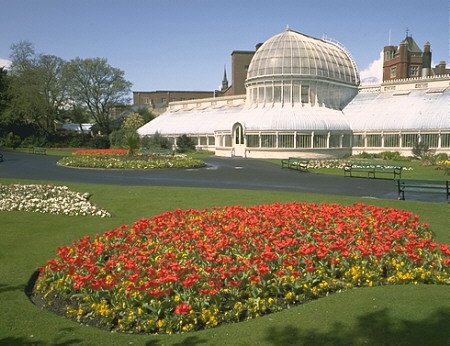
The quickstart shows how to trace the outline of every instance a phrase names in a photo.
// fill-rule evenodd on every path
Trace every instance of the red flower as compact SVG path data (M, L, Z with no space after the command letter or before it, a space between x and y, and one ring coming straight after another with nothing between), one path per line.
M183 315L187 314L191 310L191 306L189 304L183 303L178 305L177 305L175 309L175 314L179 315Z

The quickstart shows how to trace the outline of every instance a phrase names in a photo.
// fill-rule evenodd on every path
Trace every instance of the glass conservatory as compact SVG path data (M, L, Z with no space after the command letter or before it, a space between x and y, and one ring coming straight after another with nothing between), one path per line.
M246 95L242 95L186 101L172 102L166 112L140 128L138 132L141 136L152 135L156 132L170 139L176 146L176 138L184 134L196 139L197 148L212 150L219 156L236 156L260 158L283 158L294 156L309 158L334 158L360 152L399 151L410 154L413 143L421 140L437 151L450 152L450 121L448 108L450 76L427 77L425 81L410 80L392 81L379 86L361 87L356 65L348 51L340 44L331 40L319 39L288 29L264 42L255 53L248 68L246 83Z

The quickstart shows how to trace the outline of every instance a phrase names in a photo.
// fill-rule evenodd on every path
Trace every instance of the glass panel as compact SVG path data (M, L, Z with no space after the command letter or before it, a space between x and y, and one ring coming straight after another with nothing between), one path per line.
M336 148L340 147L340 141L341 135L339 134L332 134L331 136L330 134L329 147L332 148Z
M207 137L200 137L200 145L206 146L207 144Z
M259 147L259 135L248 135L246 136L247 142L247 147L251 147L255 148Z
M277 103L281 103L281 86L274 86L274 102Z
M360 134L356 135L353 135L353 140L352 138L353 146L356 147L364 147L364 135Z
M281 148L294 148L294 135L292 134L283 134L278 136L278 147Z
M445 134L441 134L441 147L444 148L449 148L450 146L450 134L446 133Z
M231 135L225 135L224 138L224 146L227 147L231 147L232 145L232 140Z
M270 148L275 148L276 146L276 135L261 135L261 147Z
M269 86L265 88L266 90L266 102L271 103L273 102L273 90L272 86Z
M311 148L311 135L309 134L297 134L296 141L297 148Z
M327 148L327 137L329 137L325 134L314 134L313 139L313 147L316 148Z
M350 147L350 140L351 136L349 135L344 135L342 139L342 148L343 146L345 148Z
M208 136L208 145L213 146L211 145L215 145L215 137L213 136Z
M300 85L298 84L294 84L293 87L293 103L299 103L300 101Z
M384 147L399 147L399 135L397 134L385 134L384 137Z
M260 102L264 102L264 87L259 87L258 90L258 101Z
M381 134L370 134L372 135L367 135L367 147L381 147Z
M418 140L418 134L402 134L402 147L407 148L412 148L415 142L416 143Z
M291 101L291 86L289 85L284 85L283 88L283 102L286 103L290 103Z
M439 140L438 134L421 134L421 141L426 144L427 144L429 148L437 148L438 146L438 138Z
M302 85L301 88L301 102L304 103L308 103L309 101L309 86L307 85Z

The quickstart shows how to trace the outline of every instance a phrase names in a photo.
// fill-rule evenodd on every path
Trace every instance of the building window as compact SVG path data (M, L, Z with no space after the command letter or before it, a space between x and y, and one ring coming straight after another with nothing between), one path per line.
M444 148L450 148L450 133L444 133L446 134L441 134L441 147Z
M207 145L207 137L200 137L200 145L205 146Z
M393 67L391 67L390 72L390 78L395 78L397 74L396 71L397 73L397 67L395 66Z
M296 141L297 148L311 148L311 135L309 134L297 134Z
M418 134L402 134L402 147L407 148L412 148L415 142L416 143L418 140Z
M426 144L429 148L436 148L438 147L439 135L437 134L421 134L420 139L421 137L421 142Z
M399 147L399 135L397 134L385 134L384 137L384 147Z
M294 135L292 134L280 134L278 137L278 147L281 148L294 148Z
M370 134L372 135L367 135L367 147L381 147L381 134Z
M364 147L364 135L360 134L356 134L358 135L353 135L352 142L354 147Z
M150 101L148 97L145 97L144 100L144 104L150 104Z
M284 85L283 88L283 103L287 104L291 102L291 86L289 85Z
M255 148L259 147L259 135L247 135L246 137L247 143L247 147L250 147Z
M316 148L327 148L327 143L328 135L326 134L314 134L313 139L313 147Z
M309 86L307 85L302 85L301 88L301 102L304 103L308 103L309 101Z
M274 102L276 103L280 103L281 101L281 86L274 86Z
M224 146L227 147L231 147L232 145L232 140L231 135L225 135L224 138Z
M166 102L166 98L161 98L161 103L165 103Z
M270 87L266 87L266 90L265 101L269 103L273 103L273 90L272 86L268 86Z
M409 69L409 73L410 77L414 77L419 76L419 66L417 65L410 65Z
M261 135L261 147L268 148L276 148L276 135Z
M339 134L331 134L329 140L329 147L332 148L339 148L340 146L340 139L341 135Z
M208 139L208 145L211 146L215 145L215 137L213 136L209 136L207 137Z
M342 140L342 147L347 147L347 148L351 146L350 143L350 137L351 139L350 135L343 135Z

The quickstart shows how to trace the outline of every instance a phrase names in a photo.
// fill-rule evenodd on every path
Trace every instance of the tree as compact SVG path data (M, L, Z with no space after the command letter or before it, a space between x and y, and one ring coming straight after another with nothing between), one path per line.
M9 89L11 97L11 112L13 117L22 121L35 124L39 128L48 134L55 132L54 121L58 119L63 108L67 103L67 79L64 73L64 66L66 62L62 59L52 55L36 54L31 43L25 41L11 46L12 51L11 80Z
M184 153L190 151L195 150L195 143L193 139L185 134L184 134L177 138L177 150L182 153Z
M123 104L129 101L128 95L132 84L125 79L123 71L108 64L106 59L101 58L87 59L76 58L68 63L66 68L68 77L70 81L69 88L70 98L81 106L86 108L99 127L103 134L110 134L111 113L111 109L115 106Z
M144 121L144 124L154 119L155 117L155 115L147 108L139 108L137 111L137 113L141 115Z
M6 116L6 112L9 107L10 101L9 92L8 94L9 82L9 77L5 68L1 67L0 68L0 123L1 123L5 120Z

